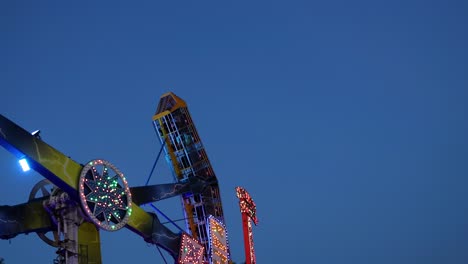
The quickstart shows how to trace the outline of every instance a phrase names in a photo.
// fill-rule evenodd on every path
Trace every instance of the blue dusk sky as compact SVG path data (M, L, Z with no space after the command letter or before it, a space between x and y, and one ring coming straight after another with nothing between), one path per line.
M253 230L258 263L383 264L468 264L468 1L173 1L0 1L0 113L30 131L41 129L43 140L82 164L97 157L109 160L125 173L131 186L144 185L160 147L151 122L161 95L171 90L186 101L219 181L233 261L244 262L241 216L234 188L242 185L251 193L257 205L260 224ZM103 263L165 263L156 248L125 228L117 232L101 231ZM31 189L42 177L35 172L22 173L16 159L2 147L0 151L0 206L26 202ZM0 255L7 264L52 263L56 250L45 244L34 233L0 241ZM183 211L177 198L157 203L158 207L173 219L180 219ZM152 184L172 182L169 165L161 158L151 180Z

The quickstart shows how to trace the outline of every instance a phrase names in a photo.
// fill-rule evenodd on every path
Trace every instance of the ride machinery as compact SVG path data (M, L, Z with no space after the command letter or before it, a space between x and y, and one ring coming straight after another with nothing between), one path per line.
M28 202L12 206L0 206L0 239L10 239L19 234L36 232L40 238L50 245L58 248L55 263L101 263L100 240L100 230L115 231L125 227L142 237L146 241L164 249L171 255L176 263L230 263L229 249L218 184L217 180L184 101L171 92L162 96L153 121L175 176L175 182L148 186L130 187L126 177L115 165L103 159L93 159L84 164L80 164L43 141L37 132L30 133L0 114L0 144L19 159L23 169L32 168L46 178L34 186L30 194ZM139 206L175 196L181 196L187 229L183 232L174 232L162 224L155 213L145 211Z

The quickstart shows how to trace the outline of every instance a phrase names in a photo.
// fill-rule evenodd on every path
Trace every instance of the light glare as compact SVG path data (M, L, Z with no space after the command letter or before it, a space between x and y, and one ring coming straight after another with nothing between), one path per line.
M20 159L19 162L20 166L21 166L23 171L26 172L30 170L29 164L28 163L26 159L24 158L22 159Z

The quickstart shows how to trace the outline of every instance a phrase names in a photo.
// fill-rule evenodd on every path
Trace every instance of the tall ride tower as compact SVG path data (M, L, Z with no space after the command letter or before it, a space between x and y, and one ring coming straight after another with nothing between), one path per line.
M212 216L224 224L224 218L218 182L197 131L188 110L186 103L180 98L173 93L169 92L161 96L155 115L153 117L153 122L161 143L164 147L166 158L172 170L177 182L185 182L194 177L198 177L211 183L199 194L194 194L190 192L185 193L181 196L186 222L186 230L205 247L205 260L213 262L209 252L213 252L210 241L210 236L209 217ZM226 252L229 261L229 248Z
M239 203L241 211L242 217L244 236L244 244L246 259L246 264L256 264L256 259L254 247L252 227L252 221L256 225L258 224L258 220L256 214L256 206L253 200L248 192L244 188L240 187L236 187L236 194L239 199Z

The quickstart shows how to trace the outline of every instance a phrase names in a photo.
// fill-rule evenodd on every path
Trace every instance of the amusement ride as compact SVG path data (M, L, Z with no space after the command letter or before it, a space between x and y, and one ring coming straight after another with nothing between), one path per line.
M173 263L220 264L232 263L218 180L214 172L184 100L170 92L161 96L156 112L152 119L153 125L161 144L161 148L152 169L152 173L160 156L163 152L174 177L174 182L148 186L149 178L144 186L130 187L130 181L114 164L104 159L93 159L80 164L42 140L39 131L29 132L0 114L0 144L18 159L23 170L33 169L45 178L37 183L30 192L28 202L16 205L0 205L0 239L11 239L20 234L37 233L40 239L49 245L56 248L57 256L53 263L62 264L102 264L100 236L100 230L115 232L125 227L141 237L147 242L165 250L173 259ZM236 191L242 217L244 236L244 246L247 264L256 264L253 241L252 222L257 225L256 207L249 193L243 187L237 187ZM176 196L180 196L185 222L184 228L178 227L178 232L173 231L160 221L161 216L174 223L152 203ZM154 212L145 211L141 206L149 203Z

